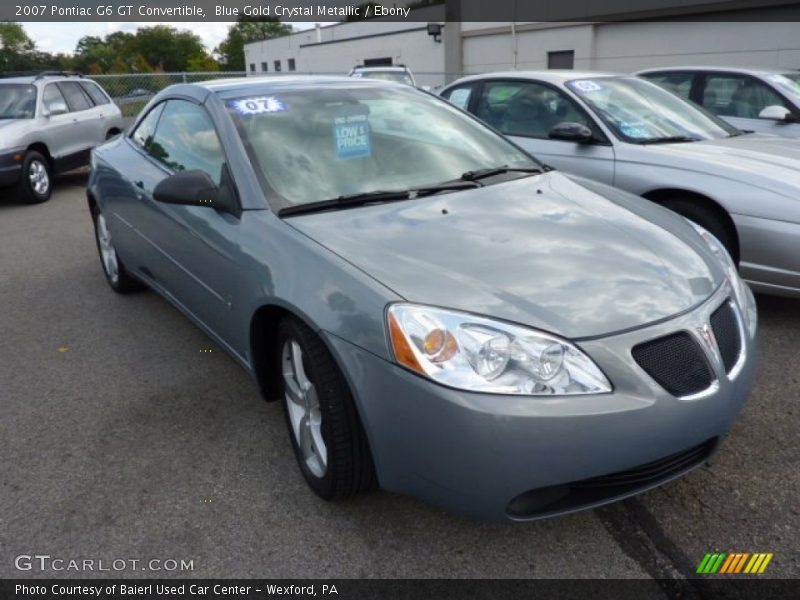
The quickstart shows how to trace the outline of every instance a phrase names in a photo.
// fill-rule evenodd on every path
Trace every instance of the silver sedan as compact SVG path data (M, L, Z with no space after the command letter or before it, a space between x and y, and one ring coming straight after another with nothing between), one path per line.
M546 71L497 73L464 78L443 89L441 95L495 127L525 149L556 168L610 184L665 206L701 225L723 242L744 276L757 291L800 297L800 144L797 140L745 133L704 110L650 82L636 77L592 72Z

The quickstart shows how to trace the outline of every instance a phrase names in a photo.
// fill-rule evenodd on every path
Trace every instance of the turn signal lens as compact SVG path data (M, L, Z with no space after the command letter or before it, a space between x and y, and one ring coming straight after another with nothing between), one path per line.
M388 317L391 341L395 357L398 363L417 372L424 373L424 372L417 359L400 327L395 316L390 313Z
M442 329L434 329L425 337L422 349L432 362L437 363L451 359L458 350L458 344L451 333Z

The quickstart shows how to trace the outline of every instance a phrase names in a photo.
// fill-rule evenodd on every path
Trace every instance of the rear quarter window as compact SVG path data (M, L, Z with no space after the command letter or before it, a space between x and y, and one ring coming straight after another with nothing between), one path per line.
M80 82L83 89L89 96L91 98L95 105L102 105L110 103L110 99L98 85L90 82Z

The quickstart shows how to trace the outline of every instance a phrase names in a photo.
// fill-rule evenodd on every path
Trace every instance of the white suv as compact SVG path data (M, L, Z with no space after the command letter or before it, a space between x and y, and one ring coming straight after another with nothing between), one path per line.
M91 149L124 129L121 112L99 85L78 75L60 72L44 72L36 75L6 77L0 80L0 186L16 186L20 200L29 203L43 202L50 198L53 175L88 164Z

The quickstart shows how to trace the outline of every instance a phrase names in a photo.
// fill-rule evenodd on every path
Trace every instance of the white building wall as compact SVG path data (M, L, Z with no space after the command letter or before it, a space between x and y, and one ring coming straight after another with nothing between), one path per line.
M677 65L704 65L800 68L800 22L665 22L659 23L598 24L596 34L596 68L628 72L644 68Z
M677 65L759 66L800 69L800 22L709 22L649 22L603 23L582 25L548 26L525 31L526 24L517 24L516 44L508 23L465 24L462 29L463 71L469 74L511 69L546 69L548 52L570 50L575 52L574 68L579 69L592 69L628 72L651 67Z
M516 23L516 35L511 35L511 23L460 23L460 32L455 39L461 52L460 70L467 75L501 70L546 69L548 52L573 50L575 54L574 67L578 69L593 69L629 72L644 68L673 65L728 65L800 68L800 22L669 22L664 21L557 25L553 24ZM281 38L248 44L245 49L247 65L256 64L256 74L261 73L261 62L267 62L269 73L274 71L274 60L281 59L283 73L287 72L287 58L295 58L297 73L344 74L365 59L391 57L395 64L406 64L415 74L420 85L438 86L445 82L445 43L435 43L424 29L425 23L368 21L349 23L309 30ZM451 73L449 79L455 79L460 73Z
M314 30L246 45L245 54L247 69L253 63L256 67L256 72L250 75L262 75L262 62L266 62L270 73L274 72L274 60L281 60L283 73L288 72L287 59L295 58L296 73L330 74L343 75L366 59L391 58L394 64L404 64L413 72L418 84L435 86L444 84L444 47L427 34L424 23L366 23L359 22ZM316 43L318 34L323 43ZM355 35L356 39L347 39Z
M463 68L465 73L474 74L501 70L546 69L548 52L573 50L575 54L575 68L591 68L593 50L592 43L592 25L579 25L538 29L531 31L519 30L527 24L517 24L516 36L509 31L491 35L480 35L481 28L476 23L470 23L467 29L462 29L463 41ZM510 24L486 23L483 28L495 29L499 26L506 30L510 29Z

